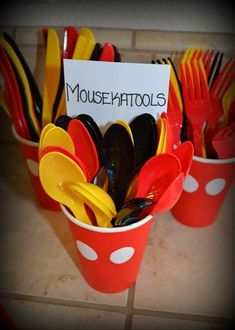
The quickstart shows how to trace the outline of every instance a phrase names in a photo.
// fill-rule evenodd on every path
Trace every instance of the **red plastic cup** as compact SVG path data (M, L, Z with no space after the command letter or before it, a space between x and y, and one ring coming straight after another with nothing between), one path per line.
M129 288L136 280L141 263L145 247L147 242L152 221L152 216L148 215L143 219L131 225L115 228L105 228L88 225L78 220L61 204L62 210L69 221L70 227L75 245L77 249L81 273L88 284L95 290L105 293L117 293Z
M20 136L16 131L13 125L12 129L14 137L16 138L19 144L21 152L25 162L34 190L40 206L46 209L54 211L61 211L60 204L47 195L42 186L40 181L38 169L38 149L39 143L28 140Z
M195 156L194 155L192 162L191 168L188 175L185 180L183 186L183 191L180 198L171 211L174 217L180 222L186 225L194 227L202 227L210 225L216 220L228 192L235 177L235 158L216 160L218 159L207 159Z

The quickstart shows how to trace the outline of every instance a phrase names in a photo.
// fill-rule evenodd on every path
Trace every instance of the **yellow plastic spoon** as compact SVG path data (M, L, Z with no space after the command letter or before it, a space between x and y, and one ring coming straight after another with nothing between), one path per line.
M77 182L68 186L74 193L78 195L81 200L91 208L95 215L98 226L103 227L112 227L111 221L113 217L115 217L117 213L115 207L114 203L110 196L102 189L95 185L90 183Z
M57 126L55 126L50 128L43 134L42 139L40 139L41 144L40 145L40 152L41 154L42 150L49 146L56 146L63 147L72 153L75 153L75 149L73 141L69 134L62 128Z
M47 153L40 159L39 166L39 175L41 183L43 187L46 192L51 198L68 207L73 213L76 218L85 223L92 225L92 224L86 212L84 204L76 194L69 188L69 184L76 182L86 182L86 177L81 169L73 160L61 153L55 151Z
M55 127L56 126L52 123L50 123L46 125L43 129L40 135L39 146L39 151L38 149L39 154L40 156L40 154L43 149L43 141L46 133L51 129Z

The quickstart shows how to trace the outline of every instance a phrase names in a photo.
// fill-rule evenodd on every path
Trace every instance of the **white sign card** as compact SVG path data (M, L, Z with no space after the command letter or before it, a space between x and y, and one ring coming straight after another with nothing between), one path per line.
M85 113L91 116L101 128L118 120L123 120L128 123L132 118L143 113L150 113L157 119L159 114L167 110L168 93L170 73L170 65L154 64L148 64L113 62L89 61L64 59L64 73L67 114L72 117L76 117L79 114Z

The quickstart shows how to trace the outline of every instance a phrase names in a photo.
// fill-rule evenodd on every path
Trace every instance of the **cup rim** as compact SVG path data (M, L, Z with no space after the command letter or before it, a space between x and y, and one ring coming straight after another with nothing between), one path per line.
M143 225L152 219L153 217L151 214L146 216L146 217L139 221L133 224L125 226L112 228L108 228L95 226L89 225L77 219L68 211L64 205L60 204L61 209L65 216L72 222L76 225L77 225L85 229L96 232L105 233L111 233L126 232L130 230L132 230L139 227Z
M37 142L33 142L35 141L28 140L20 136L17 132L14 125L12 125L12 132L14 137L20 142L26 145L32 146L34 147L38 147L39 145L39 143Z
M201 163L212 164L226 164L235 162L235 157L223 159L216 159L204 158L197 156L194 155L193 158L193 160Z

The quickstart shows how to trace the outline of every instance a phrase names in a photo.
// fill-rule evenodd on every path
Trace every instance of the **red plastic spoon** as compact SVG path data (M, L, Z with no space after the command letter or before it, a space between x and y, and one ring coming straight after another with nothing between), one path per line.
M76 119L72 119L69 124L67 132L71 137L74 143L76 156L83 162L87 170L88 174L88 180L89 182L94 178L97 173L99 169L99 160L97 150L95 145L88 131L85 126L80 120Z
M185 141L176 148L173 152L173 153L179 160L181 164L182 171L185 177L187 176L190 169L194 152L194 148L192 143L189 141Z
M181 173L181 165L179 159L175 155L167 153L162 153L151 158L144 164L140 171L138 179L137 190L136 197L148 198L153 199L156 203L151 212L152 215L157 210L168 210L171 206L173 202L173 198L175 201L175 194L179 195L179 182L183 179L177 178ZM159 209L157 207L157 202L161 203ZM175 179L177 184L173 184Z

